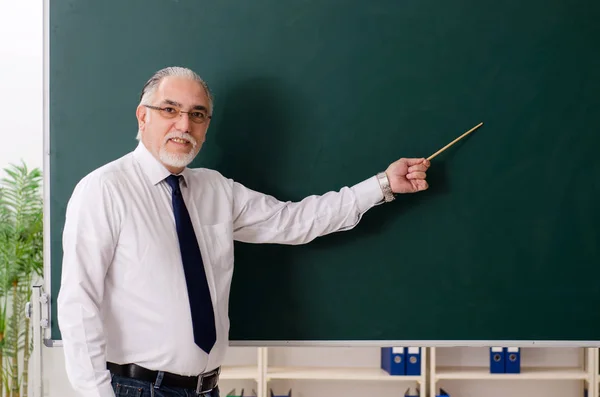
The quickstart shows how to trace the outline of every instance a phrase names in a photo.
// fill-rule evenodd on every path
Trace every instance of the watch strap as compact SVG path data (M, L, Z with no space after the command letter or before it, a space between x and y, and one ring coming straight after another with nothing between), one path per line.
M381 188L385 202L389 202L394 201L395 197L392 190L386 173L385 172L381 172L377 174L377 179Z

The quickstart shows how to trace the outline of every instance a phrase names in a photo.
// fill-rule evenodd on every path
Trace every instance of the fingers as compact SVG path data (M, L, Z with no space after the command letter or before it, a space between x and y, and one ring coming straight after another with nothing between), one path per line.
M426 173L421 171L417 171L415 172L409 172L406 176L407 179L423 179L423 181L426 177Z
M407 170L406 179L426 179L426 172L429 167L429 161L425 159L406 159L409 161L416 161L417 164L409 166Z
M411 183L414 189L414 192L417 192L427 190L429 186L427 181L422 179L419 179L415 180L411 180Z
M429 185L426 179L427 175L426 172L431 165L430 161L425 158L402 158L389 165L389 175L392 175L392 185L396 184L396 188L395 192L418 192L428 189Z
M422 163L420 163L420 164L408 167L408 173L416 172L419 171L423 172L427 171L428 168L429 167Z
M409 167L419 165L424 165L425 167L429 167L430 165L430 161L424 158L408 158L404 160L406 161L406 163Z
M411 183L416 192L421 191L427 190L429 186L426 180L426 172L430 165L430 161L426 159L422 158L414 158L410 159L407 159L407 163L408 167L406 177Z
M417 180L415 181L414 181L416 185L417 191L420 191L427 190L429 186L427 181L425 180Z

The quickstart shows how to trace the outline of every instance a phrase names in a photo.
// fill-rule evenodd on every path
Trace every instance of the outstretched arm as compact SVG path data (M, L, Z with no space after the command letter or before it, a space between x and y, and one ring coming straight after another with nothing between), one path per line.
M350 230L356 226L364 213L374 206L383 202L384 197L381 186L377 178L374 176L351 187L344 187L337 191L331 191L321 195L311 195L298 202L284 202L270 196L249 189L233 181L233 216L234 236L235 240L254 243L304 244L318 237L334 232ZM415 192L427 189L426 172L430 162L423 159L400 159L389 166L386 172L393 193L404 193Z

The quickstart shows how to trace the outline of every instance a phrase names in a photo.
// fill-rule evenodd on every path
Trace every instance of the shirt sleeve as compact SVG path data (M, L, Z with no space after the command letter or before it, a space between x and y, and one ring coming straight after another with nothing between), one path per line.
M233 216L234 240L252 243L304 244L316 238L333 232L350 230L356 226L365 212L374 206L383 202L383 194L375 176L350 187L344 187L337 191L331 191L321 195L311 195L298 202L283 202L271 196L259 193L243 186L237 182L233 182Z
M61 285L57 299L58 322L63 342L67 376L73 388L85 397L114 397L110 373L106 367L105 349L106 345L100 311L100 304L103 299L105 277L116 247L118 232L118 218L108 189L99 176L88 176L77 185L67 207L65 224L63 232L63 255Z

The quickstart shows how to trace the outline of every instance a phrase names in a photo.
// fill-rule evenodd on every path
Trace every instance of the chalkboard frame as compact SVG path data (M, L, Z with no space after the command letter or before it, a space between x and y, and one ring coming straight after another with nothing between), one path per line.
M281 341L247 340L242 341L231 340L231 346L379 346L404 345L434 347L453 346L488 346L492 345L511 346L553 346L576 347L600 347L600 341L539 340L407 340L357 340L353 341L325 340L321 341L317 340L303 341L299 340ZM44 171L44 283L46 292L51 291L52 270L50 264L51 240L51 233L49 221L51 210L50 205L51 189L50 178L52 171L50 160L50 136L49 121L50 117L49 100L49 62L50 52L49 47L50 33L49 10L49 0L44 0L44 68L43 72L44 94L43 109ZM62 341L50 339L50 328L45 328L44 342L46 346L62 346ZM48 314L48 320L52 322L50 306L51 304L49 300L47 304Z

